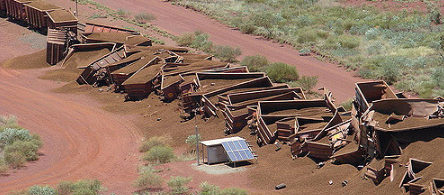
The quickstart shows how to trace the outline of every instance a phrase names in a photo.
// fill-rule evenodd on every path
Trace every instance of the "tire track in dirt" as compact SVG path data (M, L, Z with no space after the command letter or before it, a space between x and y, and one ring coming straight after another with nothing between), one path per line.
M204 15L183 7L173 5L167 2L163 2L159 0L128 0L124 1L114 0L95 0L98 2L113 9L124 9L133 13L147 12L156 16L156 18L152 23L156 26L169 32L175 35L180 35L184 33L200 30L211 35L210 40L219 45L229 45L242 48L243 56L259 54L266 56L270 61L277 62L282 62L296 66L301 75L318 75L318 83L317 87L325 87L332 91L335 98L340 102L345 101L353 97L354 93L354 82L364 81L364 79L358 78L354 72L349 72L335 65L320 61L314 58L299 56L297 51L288 46L259 39L255 36L244 34L237 30L233 30L216 21Z
M44 154L38 161L29 163L25 168L7 176L0 176L0 194L15 190L22 189L34 185L50 185L67 180L90 179L97 179L103 182L104 186L108 188L108 192L114 192L120 194L129 194L135 190L131 185L137 177L138 154L137 147L142 134L130 122L120 117L81 103L82 97L77 101L66 100L61 96L37 90L25 85L20 79L30 75L22 74L18 77L13 73L9 73L3 69L0 73L1 80L0 85L0 114L13 114L18 116L21 125L40 135L45 145L38 151ZM29 86L36 86L35 83ZM35 82L43 82L37 80Z

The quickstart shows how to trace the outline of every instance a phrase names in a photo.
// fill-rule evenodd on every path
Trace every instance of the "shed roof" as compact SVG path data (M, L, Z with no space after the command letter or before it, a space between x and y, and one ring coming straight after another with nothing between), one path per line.
M246 139L236 136L234 137L224 138L212 140L205 141L201 141L200 143L206 146L211 146L220 145L223 143L221 142L232 141L240 140L244 140Z

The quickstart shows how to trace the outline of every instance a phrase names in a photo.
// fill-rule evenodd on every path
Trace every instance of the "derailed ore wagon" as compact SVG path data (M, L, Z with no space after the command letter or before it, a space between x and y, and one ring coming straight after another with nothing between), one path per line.
M265 77L265 73L219 73L197 72L194 81L192 85L197 85L193 87L190 86L191 91L187 93L182 93L180 105L185 113L192 114L194 109L198 108L202 111L208 116L212 116L216 115L215 110L217 110L216 106L210 102L209 102L208 98L203 96L205 95L209 97L223 93L232 90L242 88L248 88L252 85L255 86L250 81L259 78ZM267 86L272 86L271 82L267 77L265 82L267 82Z
M369 147L363 147L367 149L366 154L374 156L374 158L367 168L365 175L370 178L377 184L381 182L385 177L389 177L393 182L395 175L399 183L399 187L411 194L419 194L428 191L431 193L436 190L436 181L439 179L420 176L422 171L433 163L411 158L407 165L407 169L399 169L396 165L400 163L397 159L402 155L402 149L412 143L423 141L429 141L438 137L444 137L444 102L437 99L381 99L383 100L374 101L367 111L362 114L361 121L361 133L365 134L372 142ZM377 163L382 161L386 163ZM404 175L401 179L400 175Z
M33 28L44 28L48 27L49 18L47 12L50 11L64 9L60 7L52 4L45 1L34 1L26 4L24 4L25 11L26 17L26 22Z
M121 61L126 57L123 45L122 47L119 48L114 50L102 57L96 60L87 66L77 79L77 83L81 85L84 84L95 85L100 83L97 82L102 81L106 81L108 73L110 70L110 68L105 69L105 67L107 67L111 66L111 65Z
M114 71L110 71L110 78L111 78L115 88L115 91L119 91L121 90L125 91L122 85L123 85L124 82L135 74L144 69L156 64L161 63L161 59L157 56L153 55L144 55L143 57L138 60L131 63L124 67ZM152 74L157 74L157 71ZM127 60L122 60L125 61Z
M236 93L231 93L225 96L219 96L219 100L218 105L224 117L226 124L227 129L225 133L229 134L238 132L244 128L247 124L249 119L254 118L249 111L248 113L248 106L256 105L260 101L292 100L301 99L305 99L305 96L301 89L302 88L289 88L288 85L279 85L262 90L258 90Z
M138 71L129 78L124 82L122 83L122 87L125 93L125 100L140 100L147 97L156 88L160 85L160 79L161 69L164 64L154 64Z

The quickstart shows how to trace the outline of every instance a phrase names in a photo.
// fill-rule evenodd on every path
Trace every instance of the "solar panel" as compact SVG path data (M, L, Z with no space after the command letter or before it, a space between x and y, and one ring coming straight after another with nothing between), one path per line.
M243 161L255 159L251 151L244 140L233 140L235 141L230 141L222 142L222 145L225 150L226 151L231 162Z

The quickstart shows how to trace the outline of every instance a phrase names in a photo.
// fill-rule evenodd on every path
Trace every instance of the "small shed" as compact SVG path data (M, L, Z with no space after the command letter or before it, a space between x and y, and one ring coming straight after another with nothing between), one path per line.
M203 157L202 158L203 162L208 164L212 164L230 162L236 162L252 160L256 157L255 156L246 142L244 138L236 136L237 137L233 137L211 140L205 141L201 141Z

